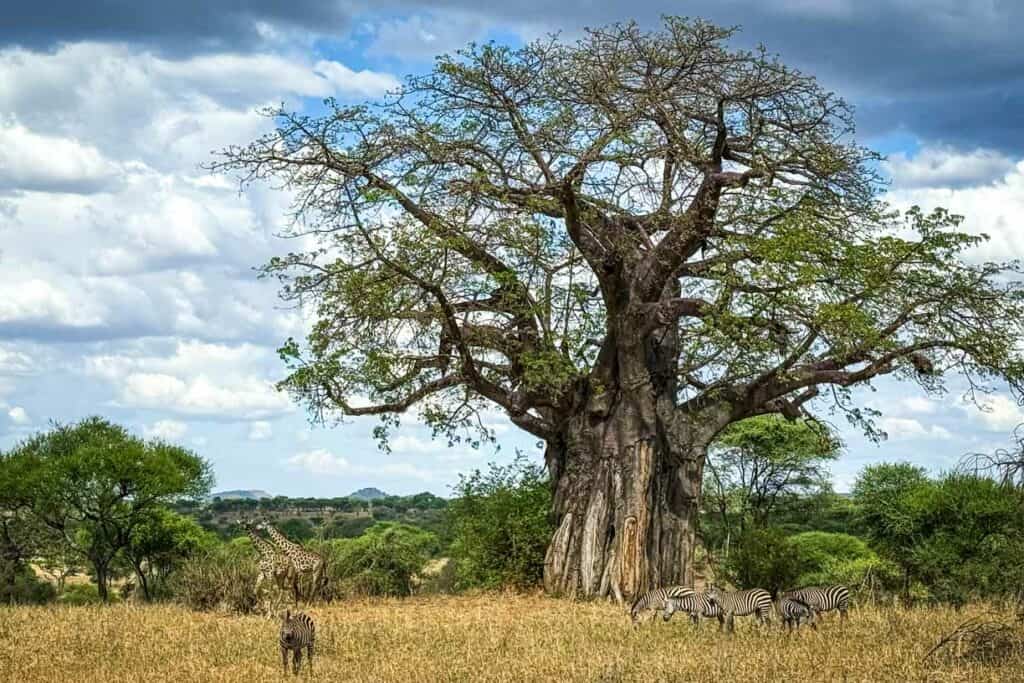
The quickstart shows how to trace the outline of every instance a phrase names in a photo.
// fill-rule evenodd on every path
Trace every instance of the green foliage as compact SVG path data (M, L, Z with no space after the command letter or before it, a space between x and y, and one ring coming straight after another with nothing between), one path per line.
M375 517L357 517L344 519L330 524L325 530L324 537L328 539L339 538L353 538L362 534L375 523Z
M129 542L124 549L124 554L135 573L144 599L148 600L154 597L168 597L169 591L168 581L173 572L190 559L213 548L216 543L215 537L204 529L193 519L173 512L165 508L155 508L144 515L142 521L132 529Z
M277 523L277 528L291 540L295 542L302 543L314 537L315 533L312 523L308 520L303 518L290 518Z
M40 580L26 563L7 559L0 559L0 605L17 604L44 604L53 600L56 595L54 587L48 582Z
M545 552L553 530L549 517L551 502L550 486L544 468L532 464L521 454L508 466L491 465L487 474L477 470L468 476L462 476L455 488L458 495L449 505L449 516L453 537L451 551L460 588L513 586L523 588L536 586L542 579Z
M255 589L255 583L258 573L256 558L248 538L240 538L228 543L219 544L193 559L172 576L171 590L175 598L192 609L205 611L219 609L246 615L256 610L260 601Z
M802 568L793 545L782 530L774 527L750 529L741 534L731 546L723 564L724 576L735 586L742 589L757 587L767 589L774 597L781 591L795 586Z
M129 544L133 531L154 510L184 498L198 498L206 494L213 480L209 464L188 450L158 441L145 441L131 435L123 428L95 416L72 425L56 425L23 441L0 459L0 478L8 488L4 497L9 503L14 502L39 525L47 528L61 538L91 566L98 581L99 594L106 599L111 565L120 552Z
M110 601L117 602L120 598L115 594L104 597L100 593L96 584L71 584L66 587L61 595L58 596L58 602L63 605L74 606L81 606L98 604Z
M854 499L857 506L859 524L865 531L872 545L883 555L898 565L903 573L903 595L905 600L909 600L914 567L913 552L920 538L922 512L920 504L931 485L923 468L906 463L889 464L884 463L865 468L858 477L853 488Z
M347 539L338 539L321 544L317 547L325 553L332 589L339 594L383 596L409 596L415 591L417 579L422 575L425 566L438 546L436 537L431 533L401 524L381 522L375 524L359 537Z
M840 584L869 594L896 589L900 578L898 567L880 558L863 539L848 534L820 532L803 532L790 537L788 541L796 557L801 572L795 582L796 586Z
M922 469L906 464L884 464L866 468L857 480L854 490L859 517L873 546L902 570L904 599L909 600L916 581L927 596L960 605L971 597L989 597L1013 594L1024 582L1024 571L1019 559L1024 551L1024 513L1020 491L981 477L952 474L935 481L929 480Z
M913 550L912 560L915 575L938 600L962 605L970 599L1011 595L1024 585L1024 512L1019 492L986 478L950 474L923 491L915 502L919 509L918 523L919 541Z
M837 458L840 445L836 437L821 424L807 420L790 421L778 415L764 415L733 423L720 433L711 448L705 467L702 504L705 515L702 530L706 542L713 547L722 545L728 536L744 533L748 526L763 527L775 523L774 515L781 509L830 493L826 463Z

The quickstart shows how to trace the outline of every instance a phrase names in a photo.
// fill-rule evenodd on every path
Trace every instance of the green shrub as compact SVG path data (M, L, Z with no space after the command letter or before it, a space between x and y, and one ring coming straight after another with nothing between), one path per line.
M374 518L367 516L365 517L355 517L341 520L333 523L328 526L325 531L325 537L329 539L336 538L354 538L360 536L375 523Z
M240 614L251 613L257 609L259 601L255 588L255 582L258 575L258 566L248 538L242 538L217 547L194 559L174 574L171 581L172 592L178 600L192 609L205 610L223 609ZM267 581L267 589L273 589L272 582Z
M534 587L542 581L545 551L554 531L550 518L551 496L550 484L542 466L531 464L521 454L508 466L491 465L486 475L477 470L469 476L463 476L455 487L459 496L449 503L448 515L452 536L450 551L453 559L459 588Z
M333 540L318 545L328 565L329 588L332 595L406 596L414 592L418 578L439 544L433 534L402 524L383 522L375 524L358 538Z
M55 597L56 591L51 583L39 579L31 569L23 563L17 562L0 560L0 604L42 604L52 601Z
M801 568L794 546L780 528L768 527L763 529L750 529L740 536L730 549L730 552L723 564L724 576L737 588L744 589L757 587L766 589L774 596L783 590L793 586L798 578Z
M66 586L63 593L58 598L58 602L65 605L78 606L97 604L103 603L103 599L100 595L97 585L93 583L84 583L80 584L74 584ZM108 595L109 602L119 602L120 596L115 592Z
M310 521L304 518L290 518L278 524L277 529L291 540L300 543L307 541L315 536L315 531L313 526Z
M795 582L796 586L841 584L849 587L853 592L862 594L866 597L879 597L899 589L901 578L899 567L881 558L861 539L847 534L822 532L805 532L788 538L797 557L801 573Z

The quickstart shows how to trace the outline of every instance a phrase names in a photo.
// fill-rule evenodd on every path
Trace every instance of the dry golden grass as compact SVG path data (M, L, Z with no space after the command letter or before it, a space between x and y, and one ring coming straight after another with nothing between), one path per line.
M365 601L308 608L318 624L318 648L314 677L327 681L484 681L806 681L1024 681L1024 665L1018 656L995 664L947 660L922 662L923 655L945 634L983 609L975 606L958 613L948 609L854 609L846 625L827 617L817 633L804 629L789 636L776 626L765 632L742 618L733 637L720 635L714 622L704 621L697 631L684 619L649 622L634 630L622 610L607 603L580 603L536 597L489 595L472 597L435 597L397 601ZM177 606L117 606L102 608L0 608L0 679L25 683L44 681L277 681L283 678L276 643L277 621L261 617L236 617L190 612Z

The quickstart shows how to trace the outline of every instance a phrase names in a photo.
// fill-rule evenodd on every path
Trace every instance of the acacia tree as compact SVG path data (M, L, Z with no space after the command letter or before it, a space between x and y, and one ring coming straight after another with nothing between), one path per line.
M317 317L306 345L290 339L280 351L291 372L281 384L320 417L382 415L381 436L411 407L438 432L454 433L479 422L479 410L497 405L518 426L545 441L556 529L545 561L545 585L551 592L625 597L654 585L688 582L705 452L715 435L729 423L766 412L798 417L817 396L862 424L871 418L852 405L846 390L885 373L914 377L927 390L940 391L943 373L956 369L978 383L1006 377L1016 388L1023 375L1015 344L1024 310L1002 264L966 265L957 256L978 239L955 231L959 219L942 211L893 214L878 201L877 156L855 144L851 110L843 101L763 52L742 52L726 45L732 30L669 17L660 31L646 33L632 23L588 31L575 44L548 38L517 49L487 44L438 59L436 66L376 106L345 106L329 100L323 116L275 110L276 130L246 146L228 148L211 168L238 174L244 183L268 179L296 197L289 235L302 235L302 250L269 261L264 273L281 279L283 299L306 306Z
M114 561L130 543L137 529L151 519L155 509L182 499L199 499L209 491L213 481L211 469L206 461L186 449L158 441L145 441L128 433L124 428L96 416L70 425L56 424L48 431L35 434L0 456L0 482L6 485L5 499L12 510L44 528L70 553L75 554L92 568L101 599L107 601L109 580Z
M778 505L797 496L830 490L826 462L838 458L840 443L825 425L807 419L787 420L778 415L762 415L729 425L714 439L707 462L703 492L703 503L706 510L719 517L724 531L744 533L750 521L755 527L765 527Z

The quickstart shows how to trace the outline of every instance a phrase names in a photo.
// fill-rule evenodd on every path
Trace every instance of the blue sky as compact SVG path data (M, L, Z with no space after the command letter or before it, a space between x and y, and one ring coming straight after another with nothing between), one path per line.
M259 488L286 495L340 495L369 484L397 494L428 490L445 496L458 473L511 457L516 447L539 457L533 437L520 433L496 412L489 416L502 450L450 448L407 419L387 456L377 451L370 434L374 420L357 420L335 428L312 427L300 409L271 387L284 371L273 350L289 335L302 335L303 320L276 300L274 284L257 280L252 269L290 246L277 237L289 199L268 187L255 187L241 195L236 184L201 170L211 150L248 141L268 126L254 111L277 102L314 112L325 96L356 102L378 97L407 75L428 69L434 55L489 38L514 45L554 30L571 39L582 27L632 18L652 27L663 12L701 16L726 25L741 24L737 45L763 44L856 104L861 140L887 155L893 205L945 206L968 217L964 228L993 238L968 256L980 260L1024 257L1024 56L1015 33L1024 18L1024 5L1010 0L965 3L952 0L702 0L688 3L642 0L627 4L507 2L495 10L470 2L326 2L308 0L213 3L197 0L172 3L68 2L9 6L0 27L0 410L0 448L7 448L52 420L67 421L102 413L144 434L183 443L213 461L220 488ZM917 387L884 380L856 396L884 414L879 424L890 437L876 446L839 422L847 451L833 469L837 486L846 489L861 466L881 460L912 460L936 471L953 466L964 453L1004 447L1024 413L1007 392L992 395L987 413L963 404L955 380L946 396L925 398Z

